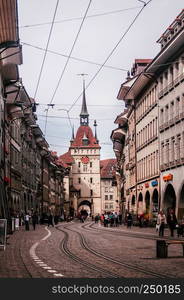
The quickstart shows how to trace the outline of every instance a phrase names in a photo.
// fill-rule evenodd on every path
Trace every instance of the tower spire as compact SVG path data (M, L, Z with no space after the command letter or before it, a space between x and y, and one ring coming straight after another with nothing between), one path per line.
M74 136L74 124L72 127L72 137L70 141L71 144L71 146L73 142L75 137Z
M81 74L79 75L83 76L83 91L82 104L80 116L80 125L88 126L89 122L89 116L86 103L85 87L85 82L84 75L88 75L86 74Z

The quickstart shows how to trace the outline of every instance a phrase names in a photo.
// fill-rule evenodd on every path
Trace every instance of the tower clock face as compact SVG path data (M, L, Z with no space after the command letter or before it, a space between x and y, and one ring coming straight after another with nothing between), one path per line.
M85 156L81 158L81 162L84 164L87 164L89 161L89 157Z

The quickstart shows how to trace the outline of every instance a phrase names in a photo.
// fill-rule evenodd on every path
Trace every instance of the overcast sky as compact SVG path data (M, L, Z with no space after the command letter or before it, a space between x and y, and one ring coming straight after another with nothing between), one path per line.
M140 58L153 58L160 49L160 45L155 42L183 9L183 0L152 0L150 4L146 6L114 52L101 70L99 64L103 64L113 49L122 37L144 4L137 0L93 0L91 3L67 65L64 72L67 57L70 53L89 3L89 0L60 0L57 9L51 36L39 85L36 93L37 83L46 47L56 7L57 0L18 0L19 22L19 28L20 40L23 45L23 63L20 67L20 73L25 87L30 97L34 97L39 104L37 108L38 122L50 145L50 149L57 151L59 155L65 153L68 149L71 136L71 127L66 110L70 110L69 115L76 131L79 126L79 117L81 106L82 78L76 74L86 73L86 86L99 70L99 73L86 90L86 96L90 121L90 125L94 130L93 123L96 118L98 124L97 131L101 147L101 159L114 157L110 136L112 129L116 128L114 121L117 115L121 113L124 107L123 102L116 99L121 84L126 78L127 74L126 70L130 70L135 59ZM51 102L56 106L49 108L47 121L46 132L45 131L46 110ZM80 60L90 61L85 62Z

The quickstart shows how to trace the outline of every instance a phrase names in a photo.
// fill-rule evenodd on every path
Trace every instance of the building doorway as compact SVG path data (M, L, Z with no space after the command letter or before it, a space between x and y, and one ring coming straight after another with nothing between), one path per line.
M142 215L143 213L143 197L142 193L139 193L138 202L138 215Z
M88 217L90 215L91 211L91 203L87 200L83 200L83 201L79 203L78 208L78 213L79 215L81 210L86 210L88 214Z
M150 195L149 191L147 191L145 197L145 202L146 214L148 214L149 216L150 210Z
M176 196L175 191L172 185L173 184L168 184L165 191L163 201L163 209L165 209L168 213L169 208L175 209L174 210L175 212L176 206Z
M152 216L155 220L157 218L159 209L159 203L158 190L156 189L154 189L152 197Z

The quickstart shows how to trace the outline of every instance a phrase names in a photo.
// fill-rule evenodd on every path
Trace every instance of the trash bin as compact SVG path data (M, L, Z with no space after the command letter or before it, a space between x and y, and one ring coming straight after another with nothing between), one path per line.
M168 248L166 244L165 240L156 240L156 246L157 250L156 248L157 252L157 258L167 258L168 254Z

